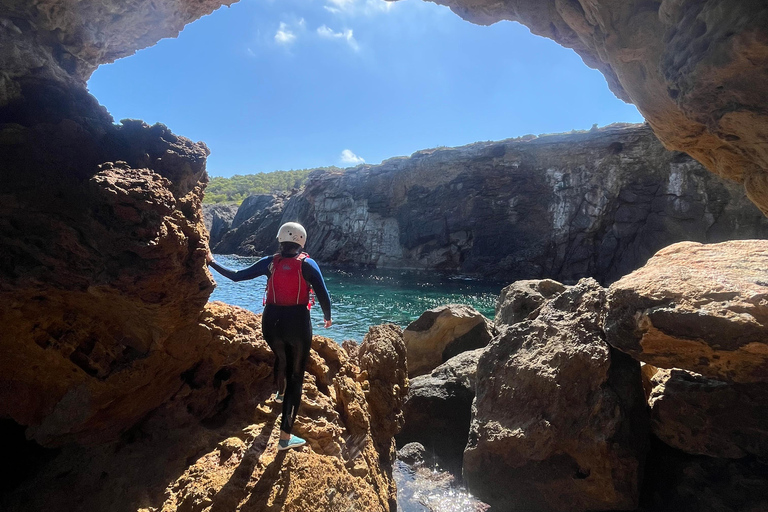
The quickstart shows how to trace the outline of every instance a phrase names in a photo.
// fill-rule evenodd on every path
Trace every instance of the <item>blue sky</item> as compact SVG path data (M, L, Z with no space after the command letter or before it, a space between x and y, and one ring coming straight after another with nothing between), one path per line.
M418 0L389 3L379 0L244 0L188 25L177 39L167 39L130 57L100 67L89 80L89 89L116 119L132 118L164 123L177 134L206 142L212 152L208 162L209 175L218 176L335 165L345 167L361 162L378 163L383 159L437 146L457 146L484 140L499 140L523 135L562 132L615 122L643 122L636 108L617 99L608 89L602 74L585 66L577 54L549 40L532 35L525 26L505 21L485 28L462 20L447 8Z

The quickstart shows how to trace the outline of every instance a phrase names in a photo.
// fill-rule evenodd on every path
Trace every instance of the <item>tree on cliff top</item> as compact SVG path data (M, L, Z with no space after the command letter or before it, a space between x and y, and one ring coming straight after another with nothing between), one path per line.
M234 203L239 204L247 197L258 194L266 194L289 190L303 186L309 174L318 169L304 169L300 170L280 171L243 175L234 175L230 178L218 177L212 178L206 188L204 203ZM335 170L334 166L320 169Z

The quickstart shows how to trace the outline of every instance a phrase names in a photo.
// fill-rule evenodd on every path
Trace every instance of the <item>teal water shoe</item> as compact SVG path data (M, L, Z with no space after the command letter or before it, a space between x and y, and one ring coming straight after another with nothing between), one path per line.
M274 401L277 403L282 403L283 401L284 395L279 392L281 391L277 391L274 397Z
M282 451L283 450L287 450L292 448L296 448L304 445L307 442L303 439L294 435L291 435L290 439L286 440L280 440L278 444L278 450Z

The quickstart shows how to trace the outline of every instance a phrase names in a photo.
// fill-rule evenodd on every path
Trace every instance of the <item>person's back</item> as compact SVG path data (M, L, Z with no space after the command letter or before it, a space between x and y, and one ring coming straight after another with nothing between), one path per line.
M310 291L314 290L323 311L326 329L332 325L329 295L317 263L302 251L306 240L306 230L297 223L285 223L278 232L277 238L280 243L280 253L263 258L249 268L239 271L232 271L216 263L209 251L208 263L223 275L237 281L264 275L268 277L262 321L262 332L265 340L276 355L274 375L278 390L275 396L275 402L283 402L279 450L302 446L306 440L290 434L300 405L304 375L311 348L312 328L310 317Z

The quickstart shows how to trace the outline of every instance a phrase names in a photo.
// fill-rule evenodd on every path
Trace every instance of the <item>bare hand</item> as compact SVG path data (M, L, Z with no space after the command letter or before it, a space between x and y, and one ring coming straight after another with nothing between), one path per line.
M325 320L324 322L324 326L326 329L331 327L333 322L331 321L333 320Z
M213 255L210 250L208 250L206 256L206 262L209 263L213 261L214 259Z

